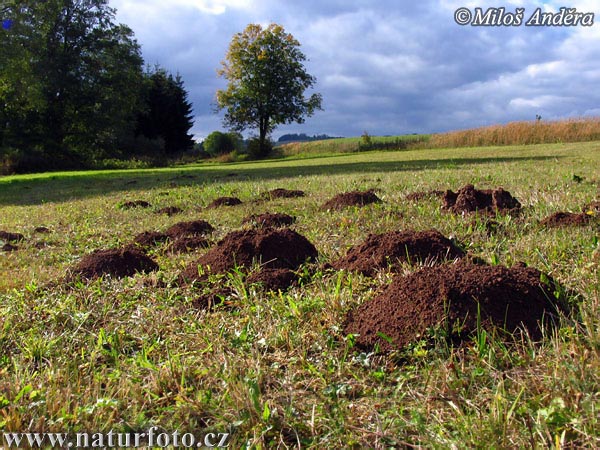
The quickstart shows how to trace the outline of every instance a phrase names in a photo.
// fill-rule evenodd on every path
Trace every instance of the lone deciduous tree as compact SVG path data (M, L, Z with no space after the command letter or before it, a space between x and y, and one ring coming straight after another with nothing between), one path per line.
M240 132L247 128L259 130L259 148L264 155L268 148L266 141L267 136L278 124L303 123L305 116L311 116L315 110L321 109L322 96L315 92L307 98L303 93L315 84L316 79L305 71L303 64L306 58L299 48L299 42L280 25L272 24L265 29L256 24L249 24L244 31L234 36L218 74L228 80L227 89L217 91L217 110L226 110L224 121L226 126Z

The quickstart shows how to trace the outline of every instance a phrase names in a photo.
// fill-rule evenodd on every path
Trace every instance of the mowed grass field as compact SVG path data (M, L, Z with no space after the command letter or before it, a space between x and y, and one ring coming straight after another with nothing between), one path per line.
M546 229L538 221L556 211L577 211L600 196L600 142L366 153L279 161L196 165L159 170L35 175L0 178L0 230L22 233L26 238L17 251L0 253L0 431L145 431L152 426L182 433L230 432L230 448L484 448L600 448L600 231L596 222L582 227ZM90 251L125 245L143 230L163 230L178 221L204 219L216 227L215 240L238 228L246 215L263 212L285 212L298 218L293 228L317 246L320 263L331 262L374 232L436 229L488 263L511 266L521 261L550 275L572 292L573 317L567 317L540 342L503 342L488 336L459 347L414 345L393 355L358 352L341 328L347 311L369 300L393 278L383 270L374 279L351 273L305 268L300 285L285 292L263 292L237 272L213 280L215 285L233 287L232 308L199 309L194 302L201 292L175 283L180 272L206 250L174 256L158 247L149 254L161 265L158 272L121 279L64 282L66 271ZM503 186L524 205L520 217L498 216L499 231L490 235L475 217L443 213L439 198L408 202L404 196L415 191L457 189L469 182L482 189ZM382 204L325 212L318 207L342 191L374 189ZM280 187L305 191L306 197L254 202L261 193ZM236 196L244 202L240 206L204 209L216 196ZM146 200L152 208L120 209L116 206L126 200ZM152 212L167 205L183 208L183 213L170 217ZM419 269L417 264L403 267L405 274ZM33 232L38 226L48 227L50 234Z

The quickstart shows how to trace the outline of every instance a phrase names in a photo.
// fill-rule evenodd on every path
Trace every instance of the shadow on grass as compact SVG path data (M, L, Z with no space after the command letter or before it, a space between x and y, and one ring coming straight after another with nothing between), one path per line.
M33 205L48 202L60 202L81 199L101 195L112 192L131 192L156 188L166 189L184 186L236 181L257 180L271 180L299 176L348 174L378 172L415 171L455 167L476 164L555 160L557 155L547 156L515 157L498 157L427 159L404 161L376 161L354 162L336 161L319 164L318 159L309 159L243 163L216 165L188 166L160 169L122 171L63 173L35 178L19 177L6 180L0 179L0 205Z

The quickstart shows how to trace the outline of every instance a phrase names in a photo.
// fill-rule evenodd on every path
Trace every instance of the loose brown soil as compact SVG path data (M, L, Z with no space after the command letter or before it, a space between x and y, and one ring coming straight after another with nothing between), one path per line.
M261 196L261 198L267 200L271 200L279 198L296 198L305 196L305 192L300 190L289 190L281 188L278 188L267 192L264 192Z
M164 233L153 231L145 231L135 236L133 240L133 245L144 249L148 249L161 244L168 240L169 236Z
M546 227L553 228L551 227L574 226L584 226L588 224L593 220L593 216L585 213L557 212L540 221L540 224Z
M129 247L119 249L98 250L83 257L81 261L71 269L68 278L72 279L78 276L89 279L96 278L105 275L109 275L120 278L133 275L137 272L150 272L158 269L159 267L157 263L140 250Z
M377 235L373 234L368 236L364 243L350 248L346 256L333 263L333 267L339 270L344 269L359 272L372 277L377 270L386 268L397 269L400 262L414 262L437 261L464 257L465 253L450 240L434 229L427 231L395 231Z
M141 207L139 208L148 208L152 206L149 202L141 200L136 200L134 201L129 201L121 203L117 206L121 209L125 209L123 210L129 209Z
M250 274L246 280L246 284L257 284L267 291L284 291L297 283L298 277L294 272L288 269L262 269L261 271Z
M553 299L554 283L551 279L548 286L540 283L541 274L538 270L519 265L509 269L502 266L475 265L464 260L458 263L424 268L408 276L397 275L389 286L372 300L365 303L348 314L344 326L344 334L358 334L356 343L359 348L371 350L377 346L384 351L402 348L421 339L428 339L428 330L439 326L440 336L447 336L451 342L457 343L473 335L477 330L479 312L482 328L490 331L497 327L513 333L520 327L525 328L533 339L539 339L541 335L540 321L548 323L556 316L557 308L547 299Z
M456 193L450 190L446 191L443 197L443 208L458 214L478 211L485 212L515 212L521 208L520 202L516 199L507 191L501 188L490 190L476 190L473 185L467 185L459 189Z
M9 243L5 243L1 248L0 246L0 250L6 252L10 252L17 251L18 249L18 247L13 245Z
M266 213L258 215L253 214L243 219L242 225L246 224L250 224L255 227L259 228L270 227L276 228L279 227L283 227L291 225L295 222L295 218L289 215L281 213Z
M199 236L205 235L210 233L214 231L214 227L207 222L203 220L197 220L195 221L179 222L168 228L165 232L167 236L174 240L180 237Z
M419 201L433 197L442 198L446 192L438 190L431 190L429 191L419 191L407 194L405 199L409 201Z
M44 226L39 226L34 228L34 232L36 233L45 234L49 233L52 231L50 229Z
M0 240L7 242L17 242L25 240L25 238L22 234L18 233L3 231L0 230Z
M165 214L168 216L172 216L180 213L184 211L180 208L175 206L169 206L157 210L156 213L159 214Z
M280 229L264 228L266 229L234 231L228 234L213 248L189 266L181 275L182 280L194 281L203 278L198 275L198 267L202 266L207 273L226 273L236 267L250 268L254 262L260 262L264 268L279 268L296 269L308 259L313 259L318 256L317 249L304 237L289 229Z
M334 197L321 206L321 210L337 210L352 206L359 206L361 207L370 204L382 202L373 191L369 190L370 191L355 191L339 194Z
M208 208L216 208L224 206L234 206L242 204L242 202L239 198L233 197L219 197L211 202L207 207Z
M210 242L206 239L202 237L198 236L189 236L187 237L180 237L173 241L168 247L168 252L173 253L187 253L191 252L200 248L207 248L210 246Z

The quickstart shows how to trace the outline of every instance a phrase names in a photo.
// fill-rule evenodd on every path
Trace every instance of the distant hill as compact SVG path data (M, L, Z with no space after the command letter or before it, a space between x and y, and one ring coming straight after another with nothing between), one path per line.
M298 134L287 134L283 135L278 139L278 143L301 142L314 141L332 139L336 139L340 137L329 136L325 134L309 136L304 133Z

